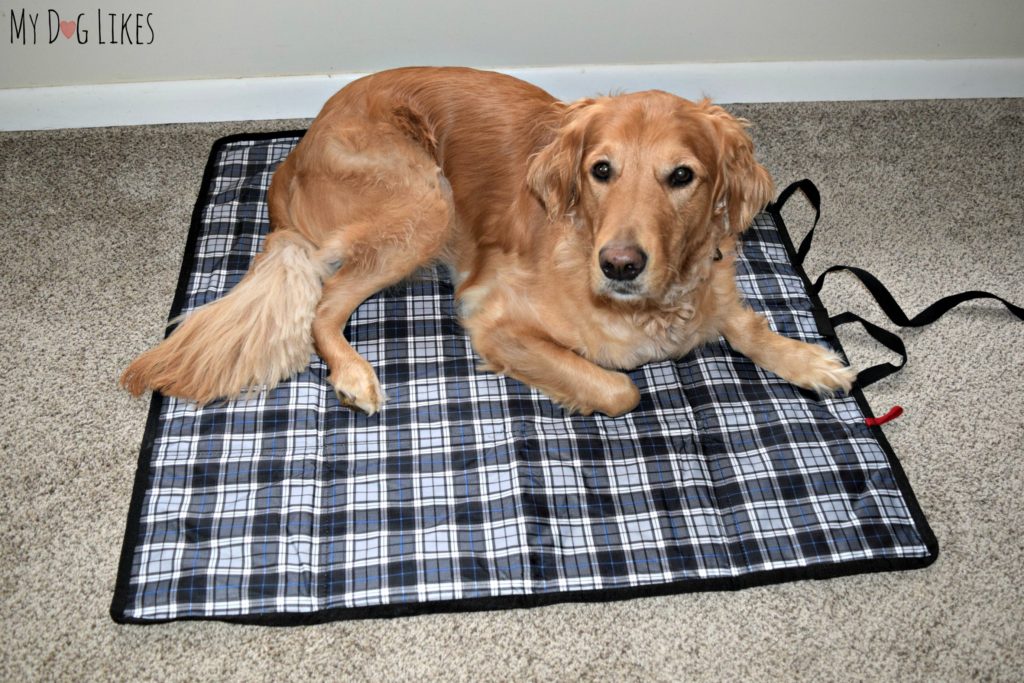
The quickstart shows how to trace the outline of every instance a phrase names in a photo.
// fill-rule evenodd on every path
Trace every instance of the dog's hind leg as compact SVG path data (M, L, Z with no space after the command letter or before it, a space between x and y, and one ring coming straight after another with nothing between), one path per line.
M345 338L342 331L353 312L365 300L377 292L406 278L419 268L436 258L447 240L450 215L450 198L442 188L426 196L411 197L407 205L388 207L383 213L380 224L367 229L341 231L322 251L334 250L342 264L339 270L325 280L312 327L316 349L330 369L330 381L342 404L371 415L380 410L386 398L376 375L367 361L356 352Z

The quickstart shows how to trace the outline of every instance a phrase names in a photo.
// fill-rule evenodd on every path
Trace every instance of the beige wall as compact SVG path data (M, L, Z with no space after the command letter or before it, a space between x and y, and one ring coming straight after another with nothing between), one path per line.
M1024 57L1024 2L1020 0L713 0L519 0L515 2L475 0L295 0L186 0L131 3L82 0L2 0L0 7L0 88L82 84L361 72L408 64L460 64L489 67L716 62L977 58ZM51 44L50 8L63 20L78 21L83 32L67 39L60 33ZM17 17L39 13L34 46L30 20L25 21L26 46L12 36L11 9ZM131 40L149 44L122 44L122 15L135 15L127 22ZM110 13L116 15L116 44L111 44ZM102 11L102 28L98 27L97 9Z

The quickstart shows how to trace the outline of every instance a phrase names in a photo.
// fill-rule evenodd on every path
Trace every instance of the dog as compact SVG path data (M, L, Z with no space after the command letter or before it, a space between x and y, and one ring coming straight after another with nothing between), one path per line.
M328 101L297 146L275 171L268 196L271 230L245 278L224 297L193 312L162 343L132 361L120 381L135 396L149 389L204 404L275 384L307 367L314 348L329 366L329 380L342 404L371 415L380 410L386 398L373 368L349 344L341 332L356 307L374 293L404 280L425 264L444 262L452 274L459 317L486 369L521 380L573 413L619 416L636 408L641 396L626 371L651 361L677 358L719 336L758 365L800 387L826 394L850 389L856 374L832 351L775 334L764 318L743 304L735 282L736 239L773 197L773 180L755 158L747 123L706 100L695 103L665 92L652 91L561 102L539 88L506 75L463 68L418 68L388 70L350 83Z

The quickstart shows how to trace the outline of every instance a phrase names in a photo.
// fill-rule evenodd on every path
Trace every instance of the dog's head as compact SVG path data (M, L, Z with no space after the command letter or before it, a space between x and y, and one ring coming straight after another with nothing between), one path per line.
M529 188L538 196L553 221L569 216L588 236L590 284L596 295L624 302L660 301L672 288L706 272L723 237L744 231L772 196L773 186L767 171L755 161L746 122L707 102L694 103L663 92L651 91L561 104L561 122L553 141L532 158L528 173Z

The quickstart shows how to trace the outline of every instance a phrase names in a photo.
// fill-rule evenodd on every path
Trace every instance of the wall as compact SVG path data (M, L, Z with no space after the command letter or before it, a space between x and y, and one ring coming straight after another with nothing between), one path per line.
M131 3L96 0L3 0L0 4L0 88L364 72L404 64L461 64L485 67L733 62L1001 58L1024 58L1024 11L1020 0L776 0L772 2L664 0L519 0L513 3L464 0L381 0L211 1L189 0ZM69 38L65 38L56 19L77 22ZM24 31L19 39L12 25L12 9L16 23L25 9ZM34 43L29 16L38 13Z

